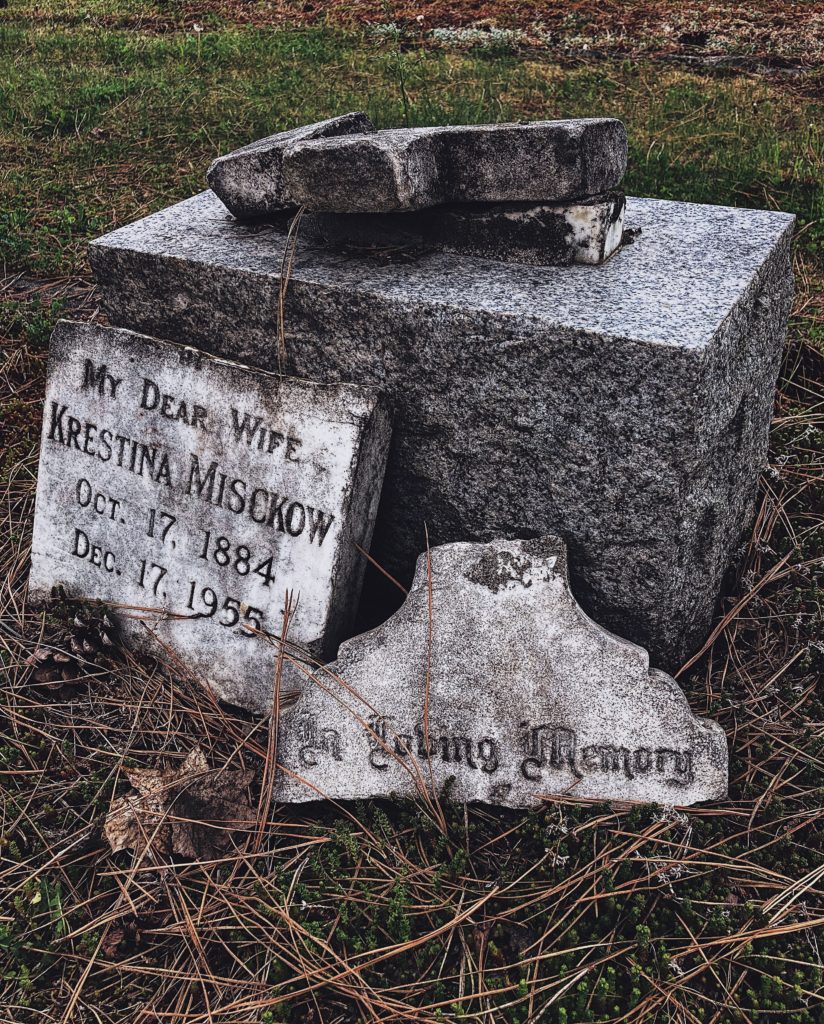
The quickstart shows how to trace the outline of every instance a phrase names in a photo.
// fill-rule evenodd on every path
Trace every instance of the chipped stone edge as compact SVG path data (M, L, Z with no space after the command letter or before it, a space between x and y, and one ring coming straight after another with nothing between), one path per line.
M338 137L349 134L364 135L374 133L376 129L365 113L354 111L319 122L287 130L252 142L214 160L206 172L207 183L230 212L239 219L262 217L296 209L297 205L284 188L283 164L286 150L299 142Z

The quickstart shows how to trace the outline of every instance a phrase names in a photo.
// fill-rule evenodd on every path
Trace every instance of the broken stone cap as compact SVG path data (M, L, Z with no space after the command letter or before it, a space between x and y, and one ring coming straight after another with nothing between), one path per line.
M290 769L282 775L276 798L305 802L321 795L337 800L415 794L432 787L454 799L518 807L534 806L550 795L685 805L726 795L728 754L725 733L717 723L693 716L684 693L672 677L652 669L645 651L602 628L584 613L569 588L563 544L555 536L536 539L451 543L434 548L419 560L415 579L404 605L379 628L341 644L337 660L314 673L295 705L282 719L278 750L279 762Z
M623 123L614 118L588 118L551 121L397 129L301 140L290 145L283 155L283 189L294 203L311 211L380 213L422 209L446 203L559 202L600 194L617 186L626 170L627 138Z
M376 131L368 116L361 112L351 112L333 118L287 130L253 142L230 153L219 157L209 167L206 176L209 185L232 214L239 219L251 219L274 215L295 205L284 189L282 170L284 155L288 148L298 142L353 133L363 134Z
M566 203L454 203L418 211L376 214L312 212L301 214L300 237L302 241L340 249L349 254L380 255L382 251L426 252L435 249L488 259L539 266L561 266L575 263L596 265L604 262L621 246L626 202L623 192L614 191Z

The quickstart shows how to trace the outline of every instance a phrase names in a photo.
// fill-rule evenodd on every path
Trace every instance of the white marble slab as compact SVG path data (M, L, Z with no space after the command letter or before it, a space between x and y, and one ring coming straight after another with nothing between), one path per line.
M369 547L386 460L390 429L386 408L376 389L342 384L320 385L246 367L129 331L62 321L51 340L33 541L30 593L35 600L46 600L56 584L70 595L129 607L126 631L143 645L166 653L211 686L221 698L258 711L270 710L276 650L254 631L280 634L287 592L295 608L287 637L320 658L333 655L355 612L366 561L356 546Z
M597 625L584 613L569 590L564 543L546 536L535 540L447 544L431 550L431 572L425 554L419 559L413 586L404 605L380 627L343 644L337 660L305 678L302 695L281 717L278 756L282 769L275 794L280 800L351 799L421 793L516 807L530 807L548 795L685 805L726 795L728 755L725 733L717 723L694 716L675 679L650 667L647 652Z

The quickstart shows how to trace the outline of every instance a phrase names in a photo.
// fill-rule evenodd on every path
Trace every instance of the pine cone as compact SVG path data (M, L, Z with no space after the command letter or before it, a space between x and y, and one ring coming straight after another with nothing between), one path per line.
M27 665L34 667L31 678L35 684L49 690L60 691L66 686L73 689L82 681L78 678L79 668L75 659L66 653L55 648L39 647L26 660Z
M72 620L71 627L70 648L76 656L97 664L110 658L117 650L119 639L117 624L105 609L85 606L78 609Z
M119 644L119 631L116 623L105 608L81 605L64 616L70 620L68 626L62 628L53 645L38 647L27 659L26 663L34 668L31 678L34 684L45 689L70 695L86 681L89 667L104 667L116 657ZM61 601L62 595L57 594L57 600Z

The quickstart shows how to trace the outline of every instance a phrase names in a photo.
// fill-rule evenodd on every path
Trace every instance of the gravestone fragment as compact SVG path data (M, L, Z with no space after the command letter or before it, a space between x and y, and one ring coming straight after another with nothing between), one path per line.
M33 600L44 601L58 585L71 597L100 600L123 609L124 633L155 653L166 651L228 701L258 711L270 711L277 650L258 634L282 634L289 593L288 640L317 657L328 658L351 625L366 563L357 546L368 549L384 471L390 429L386 407L374 389L340 384L322 385L266 373L209 356L199 351L126 331L62 321L52 335L41 446L29 590Z
M439 248L447 251L503 261L537 265L598 264L609 258L621 244L626 203L623 193L612 192L566 204L451 204L409 213L377 214L304 213L300 221L300 234L303 241L356 250L413 249Z
M420 557L411 591L402 607L383 625L342 645L337 660L307 677L298 700L280 719L278 758L284 767L274 796L281 800L350 799L444 791L456 799L527 808L547 795L685 805L726 796L727 748L724 730L716 723L694 717L675 679L650 668L646 651L602 629L584 614L569 590L564 543L547 537L534 540L446 544Z
M285 150L298 141L331 137L354 133L374 132L374 127L366 114L355 112L312 124L285 131L257 141L216 159L207 171L207 179L210 186L230 211L238 218L255 218L276 214L295 205L284 187L282 168Z
M427 253L408 263L380 261L367 254L341 254L298 239L284 306L285 363L289 373L330 381L343 380L381 386L393 408L393 440L371 554L395 577L408 584L428 528L431 544L541 533L560 534L570 545L575 596L598 622L649 649L657 666L675 668L706 639L724 576L753 515L759 472L765 463L769 424L793 287L789 254L794 218L784 213L627 198L626 225L642 233L600 266L533 267L442 252ZM204 193L94 241L89 252L107 314L118 325L199 345L224 356L269 369L277 367L278 299L286 238L282 228L240 225L212 193ZM375 589L375 604L389 599Z
M293 201L311 211L384 213L420 209L444 203L469 202L505 202L560 203L605 192L618 185L626 168L627 140L623 123L610 117L510 124L393 129L366 134L296 142L287 149L283 158L283 186Z

